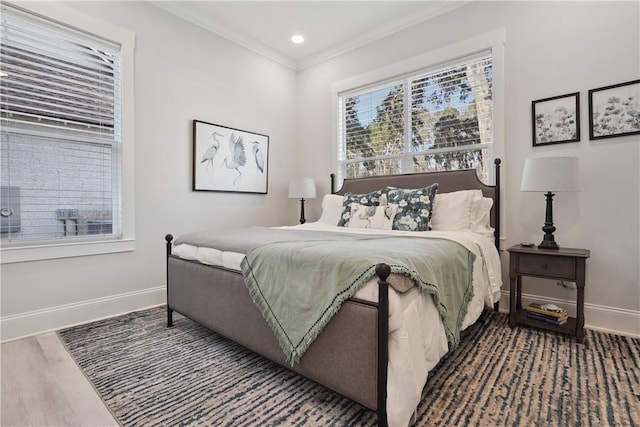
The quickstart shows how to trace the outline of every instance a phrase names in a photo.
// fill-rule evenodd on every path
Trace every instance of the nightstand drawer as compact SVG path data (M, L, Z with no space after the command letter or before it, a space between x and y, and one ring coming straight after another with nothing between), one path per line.
M518 257L517 270L520 273L525 273L538 276L543 276L547 275L560 278L575 279L576 275L576 264L574 258L565 258L531 255L524 255L520 254Z

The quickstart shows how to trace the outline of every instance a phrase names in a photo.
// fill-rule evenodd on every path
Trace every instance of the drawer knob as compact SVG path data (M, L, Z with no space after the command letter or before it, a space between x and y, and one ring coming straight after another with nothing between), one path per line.
M547 264L545 263L544 263L540 266L544 269L548 268L547 267Z

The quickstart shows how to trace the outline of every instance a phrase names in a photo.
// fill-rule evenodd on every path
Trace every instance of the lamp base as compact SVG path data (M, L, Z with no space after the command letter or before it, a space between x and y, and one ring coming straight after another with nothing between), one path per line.
M552 201L554 194L550 192L545 193L546 200L546 204L545 223L541 230L545 232L542 242L538 246L538 248L543 249L548 249L555 250L560 249L558 245L555 241L553 233L557 229L553 224L552 205Z
M301 198L300 201L301 205L300 218L299 220L300 224L304 224L306 221L304 207L305 198Z
M559 249L559 245L552 239L553 240L543 240L538 246L539 249L546 249L557 250Z

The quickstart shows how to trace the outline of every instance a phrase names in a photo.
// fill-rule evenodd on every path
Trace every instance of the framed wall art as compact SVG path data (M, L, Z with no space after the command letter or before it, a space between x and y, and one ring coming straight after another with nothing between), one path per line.
M193 120L193 191L200 191L243 192L250 193L267 194L268 186L268 160L269 136L196 120Z
M533 147L552 144L576 142L580 140L580 127L579 92L564 95L532 101L532 121Z
M589 90L589 136L591 140L637 134L640 134L640 79L628 82Z

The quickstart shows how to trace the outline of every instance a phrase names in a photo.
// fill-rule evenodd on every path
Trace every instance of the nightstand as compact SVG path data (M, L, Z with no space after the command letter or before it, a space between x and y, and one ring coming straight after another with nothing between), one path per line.
M560 248L556 250L545 249L516 245L508 249L510 256L509 270L510 282L510 300L509 323L512 328L517 324L523 324L575 335L578 342L582 343L584 338L584 298L585 276L585 260L590 257L590 251L585 249ZM555 280L561 280L575 282L577 290L576 317L570 317L564 325L555 325L528 318L526 310L522 308L522 276L538 277Z

